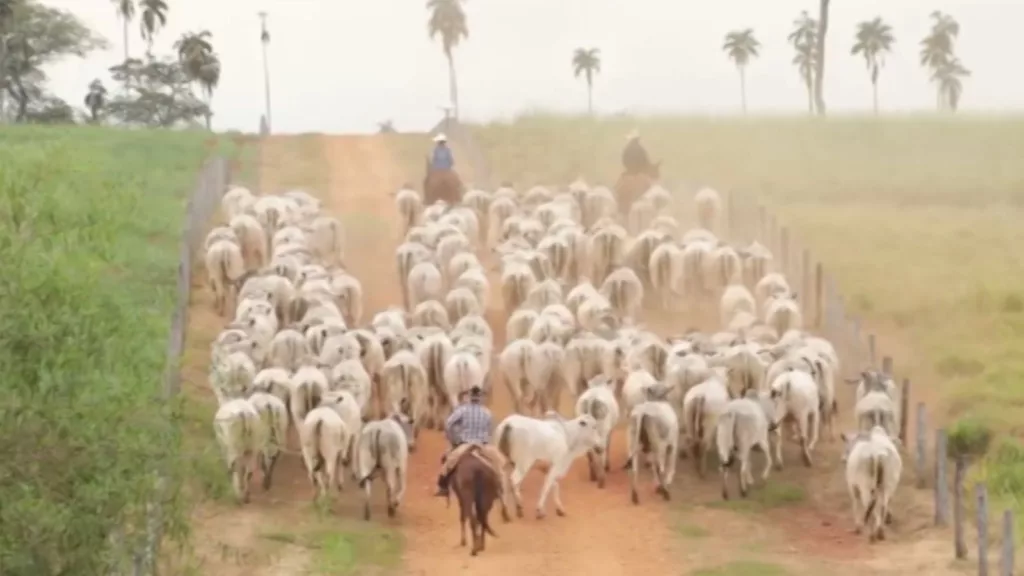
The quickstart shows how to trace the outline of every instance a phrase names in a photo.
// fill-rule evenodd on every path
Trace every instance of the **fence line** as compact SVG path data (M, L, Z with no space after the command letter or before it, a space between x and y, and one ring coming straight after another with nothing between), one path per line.
M858 371L865 364L876 370L881 360L881 371L900 384L900 405L899 438L906 453L913 459L912 466L905 465L904 470L914 470L914 484L917 489L932 489L934 494L934 525L941 527L947 525L950 488L947 483L947 465L952 456L949 450L947 430L939 427L932 436L927 427L927 408L924 402L911 403L912 389L910 378L897 379L892 356L879 356L875 333L863 334L861 320L848 314L845 302L833 278L821 261L814 261L809 249L798 247L790 229L763 204L748 196L730 193L726 198L726 229L731 231L734 239L742 237L742 230L757 231L753 238L770 250L775 258L775 269L785 275L787 280L800 279L793 285L798 293L807 327L813 327L832 343L845 361L847 369L854 368ZM968 461L963 456L955 459L955 474L953 488L954 556L959 559L966 559L968 552L964 534L964 481ZM988 499L986 486L979 484L975 486L978 557L978 575L988 576ZM1002 544L1000 554L1000 576L1013 575L1014 557L1013 511L1005 510L1002 516ZM928 437L935 437L930 462ZM911 405L915 410L911 445Z
M884 373L900 384L900 404L899 439L906 454L912 454L913 466L905 465L904 469L914 471L914 485L918 489L932 488L934 495L934 526L943 527L948 523L949 491L946 469L950 458L947 431L942 428L935 430L933 452L929 463L927 409L925 402L916 402L912 451L908 441L910 437L912 384L909 378L898 379L892 356L879 356L875 333L864 334L860 319L848 313L845 301L823 263L814 259L809 249L798 245L791 230L763 204L751 196L729 192L725 198L725 220L723 227L732 239L756 240L770 250L774 258L775 269L784 275L798 294L806 327L813 328L832 343L848 368L867 365ZM470 130L453 119L439 123L432 133L444 128L469 156L468 160L477 186L493 186L486 159ZM954 509L954 554L956 558L967 558L967 549L964 539L963 479L967 464L960 458L957 462L953 491ZM985 485L977 485L978 575L988 575L987 508L988 500ZM1014 522L1012 510L1003 513L999 576L1012 576L1014 567ZM845 385L841 375L837 375L837 387Z
M208 223L218 208L229 181L231 167L224 157L214 157L205 163L199 173L195 187L187 203L183 230L180 242L177 281L177 301L172 315L167 346L167 358L161 386L161 399L167 406L180 392L180 364L188 321L188 309L194 260L205 234ZM159 554L164 524L162 505L167 484L167 470L157 470L156 498L147 505L147 518L146 537L142 546L135 551L132 574L136 576L156 575L158 568Z

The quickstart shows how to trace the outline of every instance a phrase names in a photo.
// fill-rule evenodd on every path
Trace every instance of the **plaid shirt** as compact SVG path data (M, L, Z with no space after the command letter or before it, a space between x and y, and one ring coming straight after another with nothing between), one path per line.
M491 439L492 418L488 409L480 404L471 402L457 406L446 421L446 433L450 441L455 445L470 442L485 444L489 443Z

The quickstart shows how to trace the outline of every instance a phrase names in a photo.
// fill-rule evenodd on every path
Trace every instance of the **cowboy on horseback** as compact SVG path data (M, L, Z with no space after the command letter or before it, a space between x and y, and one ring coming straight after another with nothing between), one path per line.
M640 142L639 132L634 129L627 137L627 143L622 153L622 162L626 174L631 174L646 173L651 165L650 159L646 150Z
M490 444L492 432L492 417L490 411L481 404L483 390L478 386L474 386L469 392L467 401L456 407L448 418L445 425L446 435L452 446L451 450L442 457L442 469L439 476L437 496L448 496L450 476L459 460L473 448L477 448L479 453L499 474L504 462L503 456Z
M454 160L451 148L447 144L447 136L443 133L439 133L433 139L436 144L433 150L430 163L430 169L434 171L449 171L453 169L454 164Z

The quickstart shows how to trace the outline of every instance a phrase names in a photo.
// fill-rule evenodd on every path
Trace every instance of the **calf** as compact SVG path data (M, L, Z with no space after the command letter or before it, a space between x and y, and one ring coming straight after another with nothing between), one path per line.
M236 497L243 502L248 502L250 497L249 485L253 470L254 461L265 443L267 434L258 411L247 399L233 399L222 403L215 415L213 424L217 441L221 447L224 458L232 477L232 484Z
M851 500L856 532L860 534L868 520L872 520L869 535L869 542L885 539L884 524L891 523L891 514L889 508L892 497L899 483L902 469L902 461L896 445L885 430L879 426L874 426L869 433L846 434L841 435L846 444L843 459L846 463L846 481Z
M588 413L595 419L599 433L602 439L603 450L592 450L587 452L591 481L597 481L598 488L604 488L607 474L610 468L609 460L610 440L611 434L618 421L620 413L619 407L615 397L615 384L613 380L604 376L598 376L588 381L588 388L578 399L575 408L576 415L581 416Z
M668 488L673 481L676 467L679 441L679 422L676 412L665 398L670 390L667 386L660 384L647 390L647 401L637 405L631 410L627 439L630 469L631 499L634 504L639 504L636 482L643 455L653 455L655 460L653 468L658 485L657 491L666 501L670 498Z
M340 415L329 407L319 406L308 413L299 427L302 456L310 478L317 490L317 497L326 497L330 488L335 485L340 492L344 484L344 471L348 464L350 439L351 434Z
M550 466L541 490L536 509L537 519L544 518L546 498L551 490L558 516L566 515L561 501L558 480L566 474L575 458L590 450L602 452L602 439L593 416L587 414L568 420L554 412L548 412L542 420L515 414L508 416L495 429L499 450L514 467L510 478L518 516L523 517L522 499L520 485L528 472L537 461L547 461Z
M699 476L703 479L706 469L706 455L715 436L709 433L716 425L717 419L729 402L729 392L724 379L719 373L713 372L710 377L687 391L683 399L682 414L682 423L689 442L690 451Z
M790 369L779 375L771 384L769 395L775 403L775 416L780 422L788 416L792 416L796 423L804 463L808 466L812 465L811 453L818 439L821 417L819 409L820 403L817 385L811 375L804 371ZM781 469L783 463L782 456L782 441L780 433L776 443L775 465Z
M766 461L761 480L767 480L772 466L771 451L768 434L777 427L773 403L768 393L763 392L759 393L752 390L743 397L732 400L726 405L718 420L716 428L716 441L722 480L722 497L727 500L729 496L727 483L728 471L738 458L740 466L739 477L740 495L745 498L749 487L754 481L750 471L750 452L753 447L758 447L764 453Z
M357 445L356 464L359 485L364 491L364 520L371 520L370 506L372 477L379 471L383 472L387 494L387 512L389 517L394 517L406 489L406 475L408 467L409 443L413 427L406 416L399 414L395 414L387 418L367 423L363 428Z

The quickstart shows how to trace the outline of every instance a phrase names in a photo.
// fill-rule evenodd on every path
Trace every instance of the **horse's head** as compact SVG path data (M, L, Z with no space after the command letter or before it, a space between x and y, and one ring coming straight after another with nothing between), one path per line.
M661 160L650 163L647 170L647 174L653 179L656 180L660 179L660 170Z

